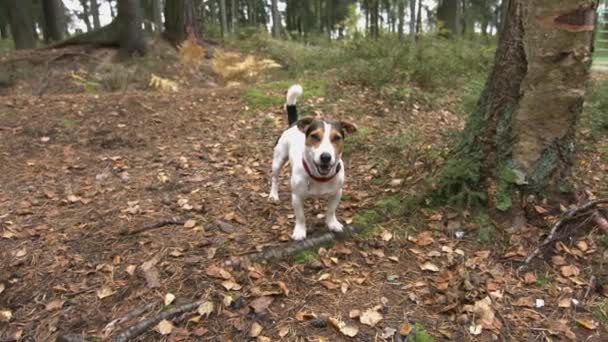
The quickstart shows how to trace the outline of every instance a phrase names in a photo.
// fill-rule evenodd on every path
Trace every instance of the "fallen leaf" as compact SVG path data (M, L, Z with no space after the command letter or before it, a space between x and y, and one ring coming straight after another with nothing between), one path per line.
M104 286L96 291L96 294L99 299L103 299L107 297L112 296L115 292L110 288L106 286Z
M352 309L354 310L350 310L349 315L350 318L356 318L360 317L361 313L360 310Z
M367 310L361 314L360 318L360 322L363 324L370 325L368 326L374 327L377 323L383 319L382 315L378 312L372 309Z
M270 305L274 300L274 298L266 296L262 296L252 301L249 306L254 309L255 313L260 314L264 313L268 308Z
M423 264L419 266L421 270L435 272L439 272L439 270L438 266L437 266L432 263L427 261Z
M576 243L576 246L580 251L585 252L589 249L589 247L586 241L582 240L581 240Z
M165 296L164 301L164 305L166 306L170 305L174 301L176 297L171 293L167 293Z
M256 322L254 322L251 327L249 334L250 337L258 337L262 331L263 329L263 327L259 324Z
M435 241L434 240L432 236L432 232L428 231L424 231L417 235L415 243L419 246L426 246L431 244Z
M198 308L197 311L201 316L209 317L214 310L214 305L212 302L208 301L201 303Z
M209 330L203 327L199 327L199 328L193 330L192 333L194 336L199 337L205 335L208 331Z
M0 309L0 322L9 322L12 318L12 313L10 310L6 309L2 309L1 311Z
M382 336L383 339L387 340L394 336L397 331L396 329L389 327L385 327L385 328L381 336Z
M557 266L562 266L566 264L566 261L564 257L562 256L556 255L552 257L552 263Z
M5 287L4 283L0 283L0 293L1 295L4 291L6 287Z
M358 333L358 328L355 326L350 326L343 322L335 318L331 317L328 320L331 325L344 335L349 337L353 337L357 335Z
M210 265L206 270L206 274L212 277L226 280L231 279L233 278L231 274L227 271L226 270L215 265Z
M400 325L399 334L404 337L407 336L412 332L413 328L414 327L410 324L408 323L404 323Z
M540 206L536 205L534 207L537 212L538 213L542 215L546 214L549 212L544 208Z
M577 320L576 318L576 322L583 327L589 330L596 330L598 326L598 323L591 319L578 318Z
M136 265L128 265L125 270L126 270L127 273L132 276L134 274L136 269Z
M289 333L289 328L287 327L284 327L280 328L280 329L278 333L279 337L283 338L284 337Z
M57 299L47 303L45 307L47 311L52 311L60 309L63 307L64 301Z
M22 248L17 250L14 254L14 256L18 258L23 257L26 255L27 255L27 251L25 247Z
M300 311L295 315L296 320L301 321L308 320L316 318L316 315L313 313L301 311Z
M490 297L485 297L485 298L475 302L473 309L473 313L474 312L478 318L478 323L484 328L491 328L493 324L495 317L495 313L491 306L492 303Z
M565 277L567 277L578 276L580 273L580 271L576 266L572 265L568 265L566 266L562 266L560 269L561 274Z
M534 273L530 272L527 272L524 276L524 283L527 284L532 284L536 283L537 279Z
M572 299L570 298L563 298L559 300L558 306L562 308L568 308L570 307L572 303Z
M384 230L381 235L382 239L382 240L387 242L391 240L393 238L393 234L388 231Z
M163 321L159 322L155 329L156 331L162 335L166 335L170 334L173 330L174 328L173 324L169 321L165 320L161 320Z
M157 255L151 259L143 263L140 267L143 273L146 280L147 286L150 288L157 288L161 286L160 281L160 274L158 270L155 266L158 262L160 257L161 256Z
M482 325L478 324L472 324L469 328L469 332L473 335L480 335L482 331Z
M534 300L530 297L519 297L513 304L513 305L521 307L530 307L530 308L534 307Z
M237 291L241 289L242 288L241 285L238 284L230 280L225 280L227 281L222 282L222 286L227 290L233 290Z
M191 219L187 220L184 224L184 227L187 228L192 228L196 226L196 221Z
M285 283L281 281L278 281L277 283L279 287L280 287L283 292L285 296L289 296L289 292L290 292Z
M333 282L328 280L323 280L325 281L320 281L321 285L322 285L326 288L330 290L336 289L340 287L341 286Z

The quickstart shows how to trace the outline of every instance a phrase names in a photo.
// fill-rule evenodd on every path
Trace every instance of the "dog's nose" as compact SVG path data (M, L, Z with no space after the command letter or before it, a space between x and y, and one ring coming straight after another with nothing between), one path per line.
M329 164L331 161L332 157L330 153L325 152L320 155L320 160L322 164Z

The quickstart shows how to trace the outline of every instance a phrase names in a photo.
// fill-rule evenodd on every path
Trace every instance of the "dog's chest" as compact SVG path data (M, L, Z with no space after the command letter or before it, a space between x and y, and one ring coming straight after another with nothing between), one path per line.
M333 182L322 183L309 179L307 181L307 185L306 189L307 195L317 197L327 197L335 194L339 190L338 187L337 182L331 181Z

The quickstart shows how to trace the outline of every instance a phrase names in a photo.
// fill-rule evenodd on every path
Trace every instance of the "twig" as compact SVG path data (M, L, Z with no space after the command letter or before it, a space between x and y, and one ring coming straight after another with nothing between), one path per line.
M138 234L142 232L159 228L169 225L181 225L185 224L185 222L177 219L175 218L170 218L172 219L165 220L152 224L146 225L142 227L137 229L131 230L126 229L121 232L120 235L133 235Z
M518 269L518 273L526 269L531 261L540 254L541 250L545 248L548 244L552 243L555 239L555 235L558 229L566 222L574 218L576 215L594 208L598 205L608 203L608 198L604 198L591 201L587 203L580 207L574 208L570 210L563 214L559 220L554 224L549 234L541 244L525 259L522 265Z
M166 311L163 311L147 319L141 321L125 330L114 338L111 340L114 342L125 342L129 340L137 337L145 332L150 328L154 326L163 320L170 319L179 315L185 312L193 310L197 308L202 302L201 300L185 304Z
M105 333L109 333L114 330L116 326L129 321L143 314L148 311L152 310L158 303L156 301L147 304L144 306L133 309L123 316L119 318L115 319L110 322L101 330Z
M274 259L281 259L298 253L302 251L315 248L329 243L335 240L342 240L357 234L364 230L367 226L357 225L348 225L350 226L345 226L343 232L338 233L334 232L329 232L317 237L312 238L302 241L294 242L285 247L271 248L263 252L247 257L237 257L225 262L225 265L230 266L239 266L244 263Z
M587 298L591 290L592 289L596 287L596 278L593 274L590 278L588 286L582 301L585 301Z

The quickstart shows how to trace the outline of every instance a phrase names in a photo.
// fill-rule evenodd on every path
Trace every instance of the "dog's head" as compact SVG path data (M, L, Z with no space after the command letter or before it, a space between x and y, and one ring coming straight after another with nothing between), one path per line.
M322 176L327 176L341 159L344 147L344 139L346 135L357 131L356 125L346 121L325 121L308 117L302 119L297 122L297 127L306 135L305 143L306 145L304 158L310 162L312 162L317 173Z

